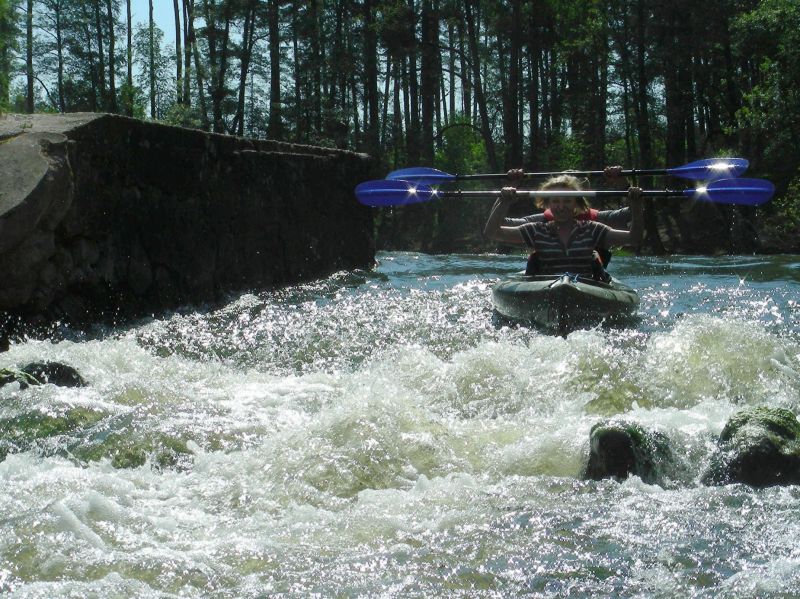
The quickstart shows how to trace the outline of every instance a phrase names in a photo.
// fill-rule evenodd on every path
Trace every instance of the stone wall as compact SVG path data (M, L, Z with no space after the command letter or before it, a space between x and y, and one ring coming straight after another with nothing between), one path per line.
M28 320L82 322L121 317L133 317L191 304L217 303L234 293L311 279L340 269L367 268L375 262L371 212L354 200L354 185L371 177L369 157L345 151L267 141L256 141L155 124L107 114L0 116L0 311Z

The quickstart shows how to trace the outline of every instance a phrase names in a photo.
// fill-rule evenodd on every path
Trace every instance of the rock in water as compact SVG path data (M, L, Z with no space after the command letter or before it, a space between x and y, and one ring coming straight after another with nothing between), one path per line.
M20 389L24 389L32 385L51 384L67 387L85 387L87 383L75 368L58 362L32 362L19 369L3 369L0 373L0 386L16 381L20 383Z
M800 483L800 423L792 412L783 408L757 407L739 411L731 417L720 435L717 452L713 455L709 466L702 478L703 484L720 485L732 483L741 483L756 487L796 484Z
M639 424L623 421L612 420L596 424L592 429L590 435L590 455L585 475L586 479L597 480L611 477L621 481L631 475L639 476L647 484L663 484L665 471L674 461L668 440L662 433L647 430Z

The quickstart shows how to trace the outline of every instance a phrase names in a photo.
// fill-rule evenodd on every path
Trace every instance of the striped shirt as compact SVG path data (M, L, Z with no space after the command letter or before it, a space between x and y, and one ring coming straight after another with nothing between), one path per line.
M554 274L567 273L587 275L592 275L592 254L596 247L601 246L610 228L606 225L593 221L577 221L571 233L566 248L562 245L555 223L529 223L520 227L520 233L527 246L536 250L539 261L541 274Z

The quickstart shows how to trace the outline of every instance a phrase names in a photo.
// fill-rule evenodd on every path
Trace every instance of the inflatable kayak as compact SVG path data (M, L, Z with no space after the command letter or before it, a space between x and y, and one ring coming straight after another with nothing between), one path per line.
M504 280L494 286L492 294L496 311L504 317L514 320L533 323L548 329L553 329L562 334L582 326L590 326L606 321L630 318L635 314L639 304L639 296L635 290L614 279L607 283L570 274L537 276L518 274Z

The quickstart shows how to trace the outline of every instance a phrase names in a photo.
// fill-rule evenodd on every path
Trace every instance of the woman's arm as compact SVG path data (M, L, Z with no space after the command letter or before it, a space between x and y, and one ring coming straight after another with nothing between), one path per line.
M629 231L614 229L609 230L605 238L605 247L620 246L625 245L638 246L641 242L644 230L643 212L641 195L642 189L634 186L628 189L628 202L631 209L631 225Z
M484 228L484 235L488 238L500 242L517 245L524 245L524 241L521 235L518 227L513 227L501 226L511 204L516 200L516 189L512 187L504 187L501 192L500 196L494 205Z

